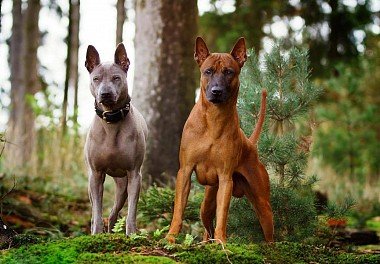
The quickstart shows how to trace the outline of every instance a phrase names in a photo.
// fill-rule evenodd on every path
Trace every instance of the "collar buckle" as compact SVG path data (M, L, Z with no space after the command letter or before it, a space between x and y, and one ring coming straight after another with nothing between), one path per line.
M113 111L103 111L102 115L102 119L106 121L107 123L111 123L108 121L107 120L107 116L105 115L109 113Z

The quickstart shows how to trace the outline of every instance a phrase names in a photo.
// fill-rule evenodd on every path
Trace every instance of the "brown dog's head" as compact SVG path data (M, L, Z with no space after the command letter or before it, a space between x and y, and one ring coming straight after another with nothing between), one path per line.
M90 74L91 82L90 87L92 95L95 97L96 102L102 104L104 110L112 110L124 106L129 97L128 95L127 74L130 63L124 46L121 42L116 49L114 57L114 63L100 63L99 55L94 46L89 45L87 51L85 65Z
M230 53L210 53L204 41L201 37L197 37L195 45L195 50L194 57L200 68L201 74L201 92L205 94L206 99L213 104L220 104L226 102L233 94L236 98L239 87L239 78L240 70L243 66L247 58L245 42L244 38L240 38L236 43Z

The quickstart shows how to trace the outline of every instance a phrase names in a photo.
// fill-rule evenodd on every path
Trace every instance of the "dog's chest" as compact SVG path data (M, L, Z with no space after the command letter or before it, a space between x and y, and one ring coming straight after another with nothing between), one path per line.
M121 177L126 176L127 172L133 168L136 160L136 156L139 153L137 145L137 139L135 133L127 133L121 132L114 135L102 136L97 135L96 140L91 140L89 144L88 151L89 162L92 167L97 170L104 171L109 175L115 177Z
M195 161L195 170L199 183L203 185L214 185L218 183L218 175L226 174L231 174L237 165L237 152L235 148L234 144L229 144L225 142L223 145L219 144L212 143L201 145L195 153L193 153Z

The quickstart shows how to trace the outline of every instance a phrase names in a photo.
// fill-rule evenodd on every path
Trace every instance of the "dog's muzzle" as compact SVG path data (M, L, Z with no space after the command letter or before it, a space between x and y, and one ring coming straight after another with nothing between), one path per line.
M115 104L115 99L113 95L114 94L108 93L101 93L99 99L99 103L100 103L106 106L113 106L111 105Z
M207 100L215 104L222 103L226 101L228 97L228 95L225 87L219 86L213 86L206 91L206 96Z

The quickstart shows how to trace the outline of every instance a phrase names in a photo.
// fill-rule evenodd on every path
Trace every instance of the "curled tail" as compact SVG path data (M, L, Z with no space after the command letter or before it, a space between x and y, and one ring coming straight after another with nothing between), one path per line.
M261 102L261 104L258 121L257 122L254 130L249 138L250 141L254 144L256 144L259 138L262 128L265 119L266 107L266 100L267 92L264 88L262 91Z

